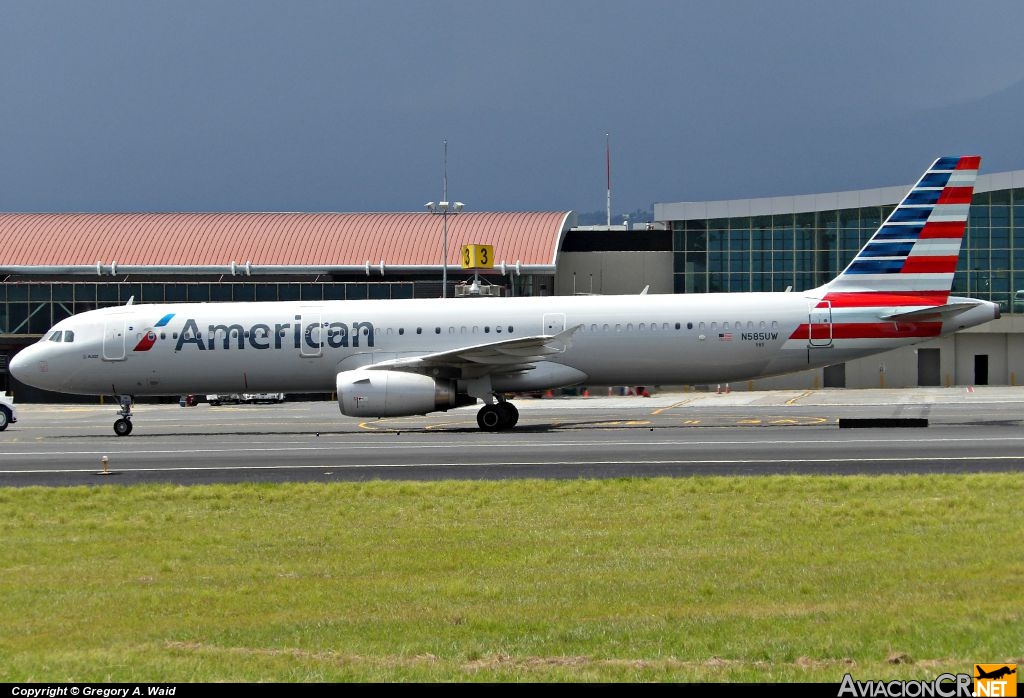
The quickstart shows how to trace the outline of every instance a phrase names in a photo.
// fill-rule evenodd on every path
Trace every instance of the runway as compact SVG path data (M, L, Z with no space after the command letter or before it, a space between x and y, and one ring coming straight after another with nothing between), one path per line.
M487 433L477 430L474 407L417 417L360 421L341 415L334 402L288 402L276 405L209 406L137 405L134 409L134 432L128 437L114 436L115 405L19 405L19 421L0 434L0 486L56 486L155 483L192 484L258 482L542 478L683 477L700 475L857 474L1021 471L1024 466L1024 388L990 387L905 390L848 390L656 393L651 397L572 397L515 400L522 417L512 432ZM926 428L840 428L840 420L877 417L924 419Z

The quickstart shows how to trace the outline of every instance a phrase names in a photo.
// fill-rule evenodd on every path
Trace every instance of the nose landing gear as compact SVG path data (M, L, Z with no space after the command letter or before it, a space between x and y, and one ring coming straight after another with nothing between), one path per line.
M132 415L131 411L132 403L132 396L119 396L120 409L118 415L121 417L115 421L113 427L114 431L117 436L126 436L131 433L133 426L131 420Z

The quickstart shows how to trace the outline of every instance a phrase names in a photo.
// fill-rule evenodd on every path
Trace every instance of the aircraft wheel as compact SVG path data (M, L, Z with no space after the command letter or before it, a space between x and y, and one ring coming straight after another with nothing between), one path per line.
M502 427L505 421L503 412L497 404L489 404L482 407L478 412L477 419L478 425L482 430L489 431L499 431Z
M497 404L498 409L502 412L503 420L503 425L499 428L504 429L512 429L517 423L519 418L519 411L511 402L502 402Z
M10 414L6 408L0 407L0 432L6 429L10 421Z
M132 429L132 424L130 420L122 418L115 421L114 426L114 431L117 436L125 436L131 433Z

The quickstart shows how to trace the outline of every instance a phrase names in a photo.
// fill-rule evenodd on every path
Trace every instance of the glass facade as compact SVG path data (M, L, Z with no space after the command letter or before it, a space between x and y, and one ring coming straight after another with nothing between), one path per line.
M414 282L229 282L208 282L186 281L136 283L120 282L91 282L11 282L0 284L0 335L41 335L57 322L74 314L103 307L123 305L131 298L140 303L222 301L311 301L357 299L402 299L414 297Z
M673 289L678 293L806 290L828 282L844 268L894 208L895 204L883 206L732 218L676 220L670 222L673 233ZM1024 312L1024 189L1008 189L974 194L953 286L953 293L994 301L1006 312Z

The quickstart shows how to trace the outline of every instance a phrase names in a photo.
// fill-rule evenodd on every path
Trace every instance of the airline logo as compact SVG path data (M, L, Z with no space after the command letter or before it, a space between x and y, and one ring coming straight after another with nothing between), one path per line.
M916 310L947 303L955 272L981 158L977 155L938 158L888 217L865 246L842 273L826 286L826 295L815 305L823 314L798 327L790 336L791 340L811 342L820 346L829 346L836 342L846 345L853 341L901 340L907 338L926 338L940 336L943 326L941 319L892 322L881 318L897 309Z
M368 347L374 347L374 325L370 322L320 322L304 323L302 315L295 315L295 323L258 323L248 326L237 324L210 324L203 331L196 320L192 318L185 319L182 329L175 333L175 351L180 351L188 345L205 351L252 348L257 350L285 348L290 345L297 349L302 348L316 349L326 346L333 348L360 347L360 337L364 338ZM146 352L152 349L159 336L156 330L167 326L176 313L167 313L151 328L147 329L133 351ZM127 330L134 331L130 325Z
M830 299L838 301L834 291L860 291L868 288L893 292L943 292L947 295L955 271L980 162L980 156L939 157L898 205L848 267L830 286Z
M157 336L155 328L165 327L175 315L174 313L169 313L164 316L151 328L147 329L143 337L132 351L141 352L149 351L156 342Z

